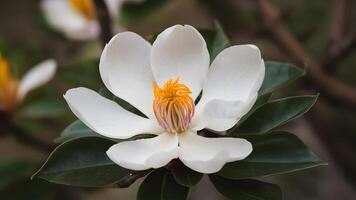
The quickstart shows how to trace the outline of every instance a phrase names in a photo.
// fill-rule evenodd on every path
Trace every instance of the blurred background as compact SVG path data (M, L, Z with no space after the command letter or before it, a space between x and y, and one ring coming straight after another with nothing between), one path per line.
M148 36L174 24L189 24L199 28L214 28L214 21L218 19L233 44L254 43L260 48L264 59L293 63L301 67L306 67L308 72L306 76L275 94L274 98L290 95L313 94L320 93L320 99L308 114L282 128L294 131L328 165L295 173L264 178L279 184L284 192L285 199L290 200L310 199L317 200L352 200L356 198L356 103L356 2L352 0L270 0L168 0L144 16L125 25L125 29L136 32L143 36ZM46 144L54 141L65 127L76 119L66 105L62 96L68 88L83 86L98 90L103 86L98 74L98 59L102 49L100 39L87 42L71 41L48 27L41 12L38 0L0 0L0 51L9 61L15 75L20 78L23 73L39 62L47 58L55 58L59 64L58 74L49 84L31 93L23 104L17 108L13 119L18 126L28 131L30 137L14 135L0 128L0 199L82 199L87 200L104 199L108 200L119 199L135 199L140 180L128 189L95 189L77 188L55 185L39 180L30 181L29 177L48 156ZM190 194L190 199L224 199L205 178Z

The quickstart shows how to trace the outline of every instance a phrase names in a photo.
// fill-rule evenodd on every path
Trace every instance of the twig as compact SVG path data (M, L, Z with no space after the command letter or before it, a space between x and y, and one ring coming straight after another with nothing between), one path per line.
M274 22L273 27L270 27L269 31L283 47L301 63L306 62L309 67L309 76L313 81L313 83L317 85L329 99L334 99L355 107L356 105L356 89L343 83L338 80L326 75L318 62L304 50L302 46L282 23L281 21L275 23L274 19L278 16L278 12L268 0L258 0L260 10L266 22L274 21ZM349 145L338 145L335 140L336 132L329 127L328 126L329 123L325 106L321 103L319 98L319 102L311 112L310 118L311 120L311 125L315 128L315 133L324 145L329 147L328 150L333 159L338 162L340 168L342 168L342 172L347 176L354 186L356 186L355 177L356 179L356 172L353 165L350 165L349 156L352 156L353 148Z
M101 41L103 46L105 46L110 40L113 34L112 31L112 24L110 14L107 6L104 0L94 0L95 4L97 17L98 18L101 30Z
M116 184L117 187L122 188L127 188L131 185L137 180L145 176L151 172L153 170L148 170L144 171L132 172L124 177L118 182Z
M331 72L335 71L337 62L345 58L352 52L352 51L356 49L356 33L353 33L348 36L345 36L343 40L328 47L328 50L327 55L324 56L323 64L329 72Z
M332 16L330 28L328 47L327 47L323 61L323 65L327 70L332 71L337 68L335 65L340 58L349 50L351 50L353 46L356 46L353 41L354 34L350 36L349 32L350 28L350 23L352 7L352 0L333 0L332 9Z
M330 42L333 44L342 41L347 34L349 28L348 23L351 16L351 8L352 0L333 0L332 8L332 18L330 28Z
M269 0L258 0L260 10L263 16L265 23L270 24L268 31L289 53L294 56L299 63L308 65L308 75L315 85L319 86L319 88L326 97L331 100L344 102L343 103L356 108L356 89L332 77L327 75L323 70L318 62L311 56L306 52L302 46L296 39L289 31L282 22L278 20L279 13Z

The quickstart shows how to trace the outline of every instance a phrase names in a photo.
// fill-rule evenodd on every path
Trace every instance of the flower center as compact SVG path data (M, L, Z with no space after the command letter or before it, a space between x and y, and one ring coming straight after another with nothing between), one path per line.
M190 94L192 93L190 89L185 85L179 82L179 78L167 81L161 89L154 81L153 84L154 98L153 105L153 109L156 117L160 125L167 131L173 133L180 133L185 131L189 126L193 116L195 107L194 102Z
M69 2L73 9L80 13L80 14L86 18L86 19L91 20L95 19L96 15L95 14L95 9L94 5L93 0L69 0Z
M9 69L8 61L0 56L0 110L11 110L16 105L17 101L17 97L18 81L12 79Z

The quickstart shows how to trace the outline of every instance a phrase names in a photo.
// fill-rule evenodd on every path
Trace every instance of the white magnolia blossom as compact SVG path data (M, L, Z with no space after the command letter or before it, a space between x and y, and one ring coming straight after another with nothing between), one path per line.
M52 79L56 71L57 67L55 60L51 59L46 60L38 64L29 70L20 81L16 80L11 76L9 66L6 60L0 57L0 110L4 110L8 111L13 109L16 105L22 102L27 95L29 91L37 88L45 84Z
M56 30L61 31L64 35L70 39L79 40L90 40L95 39L99 36L100 32L99 22L98 21L95 13L94 0L43 0L41 3L41 7L47 20ZM113 20L117 19L119 8L123 3L128 1L135 2L141 2L144 0L105 0L106 3L111 16ZM120 31L120 28L113 23L113 28Z
M208 138L198 135L197 131L205 128L221 132L225 131L233 127L251 108L255 102L265 74L265 66L259 50L255 45L236 45L223 50L210 65L210 58L206 43L202 36L194 27L187 25L177 25L167 29L160 34L152 45L140 36L132 32L123 32L116 35L106 46L101 56L100 63L100 74L105 85L112 93L128 102L145 114L147 118L139 116L126 110L116 103L87 88L75 88L68 91L64 96L74 114L92 130L106 137L121 139L126 139L139 134L150 133L158 136L147 139L130 140L113 145L107 152L110 159L122 167L134 170L143 170L151 168L158 168L166 165L173 159L179 159L187 166L196 171L204 173L214 173L220 170L225 163L245 159L252 151L252 144L244 139L223 137L217 138ZM201 100L195 106L194 102L202 90Z

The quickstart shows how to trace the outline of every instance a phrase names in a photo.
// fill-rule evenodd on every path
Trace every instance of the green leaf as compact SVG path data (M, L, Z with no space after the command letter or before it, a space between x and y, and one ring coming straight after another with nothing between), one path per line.
M218 175L231 179L241 179L264 176L269 175L286 173L318 166L323 164L308 148L298 137L288 132L276 131L261 135L250 135L245 138L253 144L253 150L250 156L243 160L226 164L220 172L218 172Z
M229 40L226 35L221 26L217 21L216 23L216 29L214 30L199 30L200 34L201 33L205 40L207 44L210 55L210 61L212 62L219 53L226 48L229 44Z
M22 108L21 109L19 114L20 114L25 117L32 118L39 118L58 117L64 114L66 110L64 104L57 100L46 99L44 100L40 100L26 105Z
M102 136L96 133L89 128L82 122L79 120L77 120L75 121L64 129L61 133L59 138L56 139L56 142L61 143L73 139L85 137L90 137L94 136L98 137L102 137Z
M254 112L255 110L259 108L263 105L268 102L272 95L272 93L267 93L265 94L264 94L258 97L255 103L251 109L250 112Z
M258 97L255 103L249 112L242 117L235 126L227 131L227 135L228 135L236 129L236 127L238 127L245 122L245 120L249 118L255 111L267 102L271 97L272 93L267 93Z
M144 17L146 17L166 4L169 0L146 0L142 2L128 2L124 3L120 10L118 17L118 21L120 25L127 25L135 22L140 19Z
M270 61L266 61L265 64L266 69L265 73L265 77L262 85L259 91L259 94L264 94L272 92L286 85L304 75L305 75L305 70L298 67L294 65L286 63L282 63Z
M190 187L194 186L198 183L199 183L203 176L204 175L200 173L190 169L183 164L175 168L172 168L171 171L172 174L177 183L178 183L183 186Z
M149 174L143 182L140 187L138 193L137 200L183 200L187 199L189 188L180 185L175 182L175 180L168 170L162 168L157 170L156 170Z
M249 134L260 134L265 133L294 119L299 117L305 113L313 106L316 101L318 96L298 96L294 97L291 97L280 99L273 101L267 103L257 109L245 120L238 126L234 130L230 130L228 134L230 136L237 136Z
M231 200L282 200L283 198L282 192L279 186L277 185L260 181L251 179L237 180L232 180L217 176L211 175L209 177L218 191L226 197Z
M90 187L101 187L113 185L130 172L129 170L120 167L114 163L107 157L106 152L115 142L107 139L96 137L87 137L83 138L80 138L68 141L58 146L50 155L44 164L33 177L38 177L54 183L68 185Z

